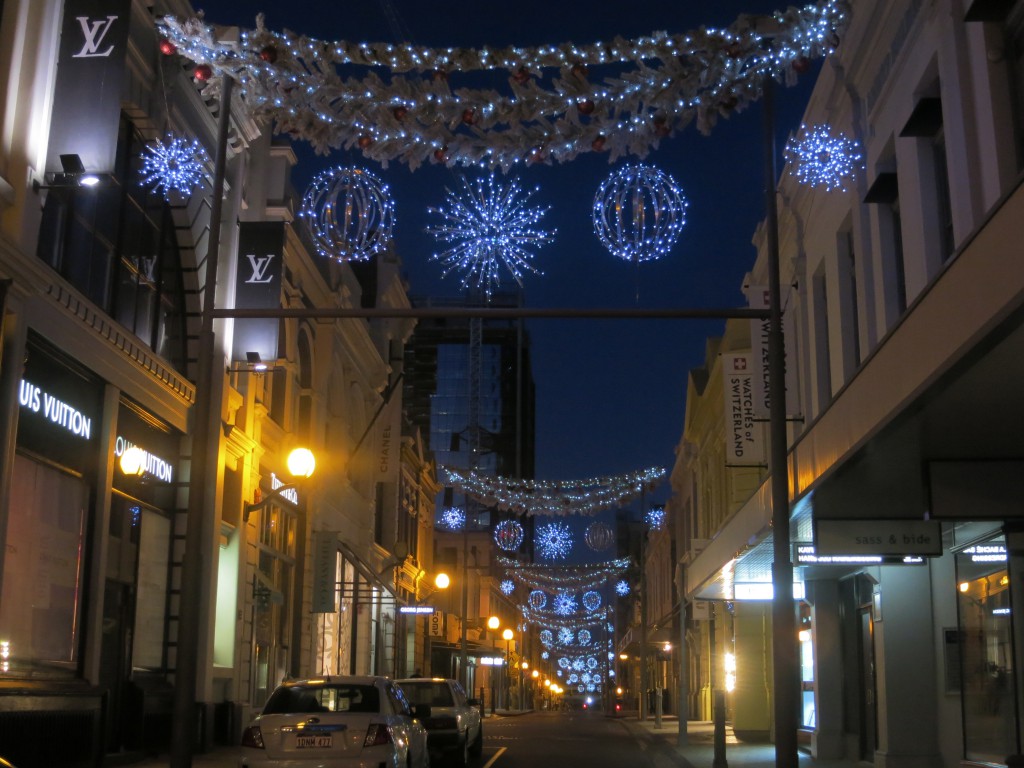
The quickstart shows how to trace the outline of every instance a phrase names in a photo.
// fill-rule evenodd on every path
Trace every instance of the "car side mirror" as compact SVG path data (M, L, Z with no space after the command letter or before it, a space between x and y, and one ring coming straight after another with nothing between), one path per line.
M413 717L420 719L425 719L430 717L431 713L431 706L428 704L414 704L410 706Z

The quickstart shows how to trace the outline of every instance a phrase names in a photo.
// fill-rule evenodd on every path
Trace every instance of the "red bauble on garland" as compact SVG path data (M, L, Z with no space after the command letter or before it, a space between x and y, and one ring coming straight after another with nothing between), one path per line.
M531 76L529 72L523 67L521 67L514 73L513 78L517 84L523 85L530 81Z
M591 143L591 147L593 151L599 152L604 150L606 142L606 136L598 134Z
M259 56L265 63L275 63L278 57L278 52L276 46L269 45L260 50Z
M374 142L373 138L368 135L364 134L359 136L357 140L357 144L359 148L364 150L369 148Z
M571 73L575 76L580 79L586 79L588 74L588 70L586 66L580 63L575 63L571 68Z
M212 68L206 64L200 64L194 68L194 75L195 79L204 82L209 80L213 75Z
M595 105L593 101L589 99L585 99L577 102L577 111L582 115L587 116L592 114L595 109Z
M393 109L393 114L396 120L400 121L404 119L408 113L408 108L403 105L399 105Z
M475 124L477 120L475 112L472 108L467 108L463 111L461 119L464 124L471 125Z
M441 163L446 163L448 159L448 150L447 146L434 150L433 155L435 161Z
M793 71L799 74L806 73L810 68L810 60L806 57L799 57L793 61L792 66Z
M162 39L159 44L159 49L162 54L167 55L172 55L177 52L177 48L171 41L166 39Z

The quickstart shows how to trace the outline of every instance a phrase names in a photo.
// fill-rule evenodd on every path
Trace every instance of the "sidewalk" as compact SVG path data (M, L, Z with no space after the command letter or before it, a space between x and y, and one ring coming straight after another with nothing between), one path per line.
M709 721L688 721L686 729L686 746L677 746L678 736L678 719L673 716L663 716L661 729L656 728L653 716L646 721L639 721L635 713L628 713L624 716L616 719L623 723L634 735L656 749L674 753L680 759L677 763L690 768L714 768L714 724ZM725 761L728 768L775 768L775 744L743 742L736 739L731 728L727 726L725 736ZM851 759L833 760L818 760L805 753L799 752L799 761L801 768L859 768L872 765Z

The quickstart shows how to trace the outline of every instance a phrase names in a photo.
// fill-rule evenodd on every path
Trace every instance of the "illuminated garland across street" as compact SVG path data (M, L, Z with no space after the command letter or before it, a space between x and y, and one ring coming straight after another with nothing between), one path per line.
M643 491L652 489L666 474L665 468L655 467L613 477L601 477L572 481L536 481L511 478L449 468L444 469L448 478L446 484L456 491L470 496L485 505L519 514L540 515L594 514L601 511L615 508L639 496Z
M583 591L597 588L604 582L625 572L632 564L631 558L621 558L601 563L585 565L566 565L560 566L524 563L508 558L497 556L497 563L506 570L507 576L532 589L552 592L562 590L578 590Z
M717 121L745 108L759 97L766 77L792 84L813 58L825 56L836 47L849 16L846 0L821 0L766 16L742 15L726 29L704 28L675 36L662 31L632 41L621 38L584 45L570 43L532 48L433 49L409 44L330 42L267 29L260 14L254 30L242 30L236 40L229 29L211 27L199 19L180 20L169 15L158 22L158 31L208 79L224 74L238 81L240 98L255 115L273 119L278 131L309 142L320 153L338 147L355 148L382 164L395 160L415 168L424 162L508 168L521 162L565 162L584 152L608 152L611 163L628 154L642 158L665 137L695 121L701 133L708 133ZM454 87L449 82L468 72L492 72L508 79L501 89ZM616 71L591 82L590 69L612 67Z

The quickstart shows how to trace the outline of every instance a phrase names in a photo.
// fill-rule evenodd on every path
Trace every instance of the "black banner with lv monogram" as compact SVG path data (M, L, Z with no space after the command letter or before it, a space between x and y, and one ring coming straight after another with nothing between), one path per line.
M235 307L239 309L261 309L272 310L281 308L282 274L285 228L284 222L241 222L239 228L236 279ZM256 352L263 361L275 361L278 356L278 338L279 320L275 317L236 320L233 338L232 360L245 361L248 352Z
M46 172L59 173L62 169L60 154L78 154L86 171L108 174L114 170L121 104L121 93L129 30L130 0L65 0L46 166Z

